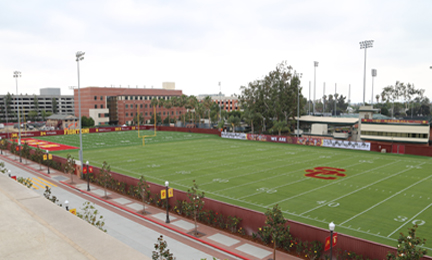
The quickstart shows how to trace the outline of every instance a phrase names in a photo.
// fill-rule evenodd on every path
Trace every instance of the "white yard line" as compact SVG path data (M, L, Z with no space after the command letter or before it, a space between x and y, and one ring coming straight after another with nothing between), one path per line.
M261 181L265 180L282 176L290 174L295 172L302 171L304 172L305 169L301 169L294 171L282 174L281 174L256 181L247 183L247 184L242 185L240 186L249 185L258 182L263 182ZM274 187L271 188L273 189L277 189L297 183L310 180L309 178L305 177L301 179L293 182L286 183L282 185ZM258 191L260 192L255 192L251 194L241 197L238 199L242 199L266 192L267 191ZM335 161L331 162L334 163L339 161L343 161L352 158L346 158L342 159ZM361 163L356 163L358 164L350 165L349 167L355 166L356 165ZM309 161L313 161L314 160L309 160ZM301 163L305 163L303 162L298 162ZM307 162L309 162L308 161L304 161ZM318 158L321 159L323 158ZM236 188L238 187L237 185Z
M346 223L359 216L378 206L392 198L396 196L414 186L432 177L432 175L429 176L405 188L396 193L389 197L379 202L367 209L359 213L345 221L339 224L341 224L341 225ZM404 171L397 173L394 175L388 176L391 177L392 177L406 171L405 169ZM410 167L409 169L406 170L410 170ZM361 190L360 188L359 190ZM365 187L366 189L366 186Z
M430 204L414 216L406 222L400 226L395 230L386 237L389 237L399 230L404 226L410 222L414 219L419 215L432 206L432 203Z
M340 182L342 182L349 179L375 170L395 163L399 161L393 161L393 162L383 165L382 165L366 171L350 176L337 181L334 181L326 185L321 186L311 190L304 192L288 198L278 201L268 205L265 206L268 207L274 204L279 204L282 202L284 202L298 197L315 191L329 186L334 185ZM322 206L318 206L320 207L324 206L323 204ZM303 214L307 212L302 213ZM311 211L314 209L310 210Z

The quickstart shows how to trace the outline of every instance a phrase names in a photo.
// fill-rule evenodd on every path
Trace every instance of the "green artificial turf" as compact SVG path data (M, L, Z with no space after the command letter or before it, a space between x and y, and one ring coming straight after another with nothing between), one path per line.
M107 161L113 171L136 177L144 175L148 181L163 184L167 179L172 187L186 191L192 184L192 180L196 180L200 189L209 197L262 212L276 204L280 206L287 218L327 229L329 222L333 221L337 225L335 231L394 246L400 232L407 233L407 229L415 223L419 225L418 236L427 239L426 248L432 248L432 198L431 190L432 182L432 158L403 155L397 155L329 148L225 139L212 135L171 132L158 132L156 137L147 138L145 147L135 131L83 134L84 160L89 160L91 165L101 166L103 161ZM338 179L324 180L305 176L306 170L324 166L344 169L346 176L320 175L326 177L336 176ZM79 135L74 135L37 138L79 147ZM78 150L53 152L65 157L69 152L78 160Z

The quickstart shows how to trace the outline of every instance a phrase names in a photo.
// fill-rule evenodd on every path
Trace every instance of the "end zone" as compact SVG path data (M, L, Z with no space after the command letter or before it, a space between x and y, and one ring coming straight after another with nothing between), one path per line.
M37 148L38 145L40 149L44 150L53 151L67 150L76 149L80 149L77 147L66 145L60 144L52 142L40 140L32 138L22 138L21 141L22 144L26 143L30 146L34 148ZM17 138L13 140L16 142L18 142Z

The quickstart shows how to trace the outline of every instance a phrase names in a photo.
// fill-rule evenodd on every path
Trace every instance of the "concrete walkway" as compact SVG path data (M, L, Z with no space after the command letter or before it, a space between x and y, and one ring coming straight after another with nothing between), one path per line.
M85 201L89 201L95 203L98 210L105 219L107 234L137 251L150 258L158 237L163 235L168 244L168 248L178 260L187 259L211 259L215 257L219 259L259 259L266 260L272 258L272 249L223 231L200 224L197 230L205 235L198 239L187 234L194 230L194 224L192 220L176 215L170 215L171 223L165 224L166 214L164 210L151 206L146 207L147 215L142 215L143 207L142 203L123 195L108 191L108 198L104 198L104 189L93 184L87 193L87 184L76 176L74 178L74 183L70 184L70 177L63 173L50 169L51 174L47 175L47 169L44 165L41 171L38 164L23 159L23 163L19 163L18 157L9 154L0 156L0 161L4 161L11 174L20 177L31 178L34 185L32 189L35 194L42 195L45 190L45 186L50 186L52 194L56 196L63 205L65 200L69 200L69 208L75 208L79 211ZM278 251L276 259L300 259ZM64 225L71 227L71 223L62 221ZM51 206L55 205L42 197ZM0 219L4 212L0 210ZM4 256L0 250L0 258ZM147 259L139 256L137 259ZM62 213L67 213L63 208ZM13 246L9 250L14 251ZM95 259L110 259L108 258L99 258ZM132 259L123 257L120 259Z

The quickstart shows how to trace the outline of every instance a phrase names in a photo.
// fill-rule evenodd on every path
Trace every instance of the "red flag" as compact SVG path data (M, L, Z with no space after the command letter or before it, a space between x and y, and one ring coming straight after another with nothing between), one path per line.
M86 174L87 172L87 167L84 167L83 170L83 174Z
M89 173L93 173L93 167L90 166L89 169Z
M326 251L330 249L330 236L328 236L327 238L326 236L325 245L324 251ZM337 245L337 234L339 233L333 233L333 245L332 245L333 247Z

